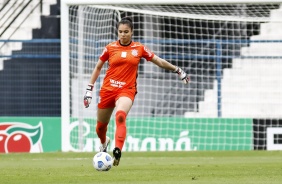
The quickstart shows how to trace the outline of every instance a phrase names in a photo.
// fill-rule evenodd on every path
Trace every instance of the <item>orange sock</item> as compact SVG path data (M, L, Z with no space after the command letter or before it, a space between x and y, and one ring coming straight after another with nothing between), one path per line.
M102 144L105 143L106 139L106 137L107 127L108 123L104 123L97 121L96 128L96 132L98 136L99 137Z
M126 136L126 114L127 116L126 112L125 112L121 110L119 110L118 112L117 110L115 117L116 121L116 125L115 142L115 146L119 148L121 151L124 144Z

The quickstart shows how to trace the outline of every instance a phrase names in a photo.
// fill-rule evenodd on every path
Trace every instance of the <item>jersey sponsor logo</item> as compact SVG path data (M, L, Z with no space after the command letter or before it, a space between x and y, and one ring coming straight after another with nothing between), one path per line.
M121 52L121 56L122 58L126 58L127 54L127 52Z
M130 46L133 47L137 47L142 45L133 44L135 45Z
M138 50L134 49L133 49L131 53L132 55L136 57L137 55L138 57Z
M105 47L101 55L100 56L100 57L104 55L107 51L107 48Z
M122 88L126 83L127 82L118 81L111 79L110 80L111 86L119 88Z
M118 47L119 46L116 42L111 44L110 45L114 47Z
M148 56L151 57L152 56L152 52L146 47L144 47L145 52L147 52Z

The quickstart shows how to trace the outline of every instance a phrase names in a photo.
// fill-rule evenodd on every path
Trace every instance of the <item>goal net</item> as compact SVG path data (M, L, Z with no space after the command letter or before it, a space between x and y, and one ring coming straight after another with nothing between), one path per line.
M207 4L197 1L187 4L182 1L172 3L141 3L97 4L89 2L84 2L80 4L75 1L66 1L62 6L62 109L63 151L97 151L100 144L95 131L98 96L107 68L106 63L94 87L92 103L87 110L83 105L83 97L92 72L105 46L109 43L118 39L117 32L117 24L120 19L127 16L132 18L134 26L133 40L141 42L157 55L182 68L190 75L191 82L188 86L183 84L174 73L166 71L145 60L140 61L137 83L138 92L133 106L127 117L127 136L124 151L179 151L202 150L242 150L265 149L280 149L282 144L282 79L280 75L282 71L282 9L278 1L265 1L265 3L226 3L211 1ZM109 125L107 135L114 140L115 123L113 117Z

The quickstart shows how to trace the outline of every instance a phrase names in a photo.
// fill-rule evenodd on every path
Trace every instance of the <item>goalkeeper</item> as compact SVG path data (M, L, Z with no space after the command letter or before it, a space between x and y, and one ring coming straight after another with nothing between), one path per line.
M128 17L124 17L118 24L118 40L107 45L100 56L91 76L84 98L84 104L87 109L91 103L93 87L100 73L102 67L108 60L108 67L100 92L100 100L98 104L96 132L101 142L100 151L107 152L107 147L110 141L109 137L106 136L107 128L111 115L116 107L115 120L116 125L115 140L115 147L113 151L114 160L113 165L118 166L121 157L121 153L126 137L126 117L130 110L133 104L135 96L137 93L137 82L136 84L138 65L142 57L160 67L161 68L169 70L176 73L185 84L188 84L189 80L189 76L180 68L159 57L150 51L150 50L140 43L132 41L133 29L133 25L132 20Z

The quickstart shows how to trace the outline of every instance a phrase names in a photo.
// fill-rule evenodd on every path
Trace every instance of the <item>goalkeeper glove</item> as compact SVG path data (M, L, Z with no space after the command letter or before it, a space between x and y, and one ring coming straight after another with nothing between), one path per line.
M85 108L88 108L90 103L91 103L92 97L93 84L88 84L88 86L86 90L86 92L84 96L84 104Z
M173 71L178 74L179 78L185 83L183 84L188 84L190 80L190 78L186 72L185 72L180 68L176 66L176 69Z

